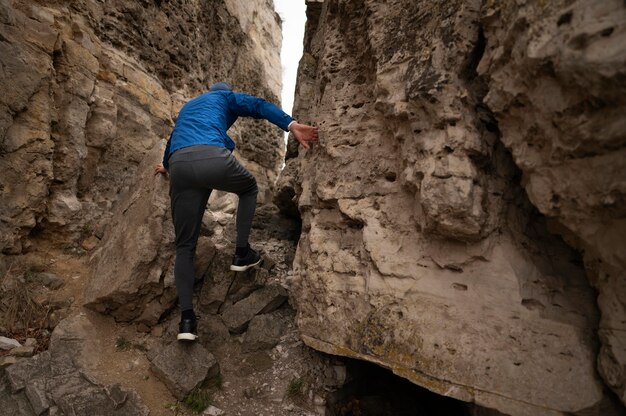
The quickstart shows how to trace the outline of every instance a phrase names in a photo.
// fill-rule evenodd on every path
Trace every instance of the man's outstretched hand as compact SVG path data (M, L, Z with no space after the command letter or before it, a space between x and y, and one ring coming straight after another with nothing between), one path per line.
M164 164L159 164L155 166L154 174L156 175L160 173L165 175L168 174L168 170L162 165Z
M289 129L293 134L297 141L306 149L310 148L309 142L318 140L318 127L315 127L295 122L291 125Z

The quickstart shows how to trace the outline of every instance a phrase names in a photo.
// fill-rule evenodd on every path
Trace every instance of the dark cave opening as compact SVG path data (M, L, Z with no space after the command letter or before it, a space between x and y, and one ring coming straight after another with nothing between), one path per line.
M471 416L473 405L434 393L392 373L392 371L368 362L347 358L343 360L346 366L347 374L346 383L340 389L329 394L327 398L326 411L326 416Z

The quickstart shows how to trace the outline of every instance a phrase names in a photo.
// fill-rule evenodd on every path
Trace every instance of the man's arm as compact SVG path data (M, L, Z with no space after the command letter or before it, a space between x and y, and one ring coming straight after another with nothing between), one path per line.
M238 116L247 117L251 117L259 119L265 119L279 127L285 131L289 131L289 125L295 120L283 111L277 106L261 98L242 93L233 93L230 97L229 104L232 111Z
M155 175L159 174L167 174L169 169L169 161L171 141L171 134L166 145L163 158L163 162L162 163L155 166L155 172L154 170Z
M232 111L238 116L260 118L268 120L285 131L289 131L293 133L295 138L304 148L309 149L308 141L316 141L318 138L318 128L299 123L275 105L260 98L242 93L232 93L230 105Z

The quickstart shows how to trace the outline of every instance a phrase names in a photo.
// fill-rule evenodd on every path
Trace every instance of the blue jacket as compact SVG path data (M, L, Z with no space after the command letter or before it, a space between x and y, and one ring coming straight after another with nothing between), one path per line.
M275 105L260 98L245 94L229 91L219 90L205 93L187 102L180 111L173 131L167 143L163 160L164 168L169 169L169 157L177 150L182 148L200 144L207 144L226 148L233 151L235 144L226 133L239 116L265 119L286 131L293 118L284 112Z

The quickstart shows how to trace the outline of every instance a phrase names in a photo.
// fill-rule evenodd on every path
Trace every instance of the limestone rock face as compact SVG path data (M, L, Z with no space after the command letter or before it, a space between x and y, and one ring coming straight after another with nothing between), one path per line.
M369 360L434 391L514 415L611 414L618 412L606 388L607 383L621 396L623 344L619 334L623 324L623 245L616 240L621 226L624 168L623 146L624 8L620 1L539 2L334 0L308 3L307 35L298 80L295 117L320 125L321 141L309 152L290 143L276 201L283 211L300 214L304 225L294 264L299 327L305 343L321 351ZM601 291L599 312L590 282ZM599 358L595 345L604 343Z
M279 95L282 87L282 73L280 57L281 43L281 34L276 31L277 25L281 24L279 16L275 13L273 5L273 0L249 0L245 1L237 0L225 0L225 5L230 14L237 17L241 29L254 46L253 50L264 68L265 80L269 88L274 94Z
M224 80L240 90L277 102L280 91L280 23L270 1L256 1L251 8L237 1L191 2L176 0L139 2L111 1L52 2L3 0L0 5L0 63L4 73L0 82L5 92L0 98L0 187L4 199L0 209L0 253L19 254L31 244L33 235L58 245L79 247L92 252L92 274L85 295L87 305L123 321L134 320L149 326L154 324L176 301L173 277L173 229L170 217L167 179L152 176L153 166L159 163L178 111L187 99L206 91L213 82ZM238 157L258 179L260 204L267 202L284 155L282 131L268 122L242 119L229 133L238 144ZM216 218L232 217L237 201L216 191L210 203Z
M280 25L270 3L263 1L256 2L253 8L232 7L233 1L207 3L176 0L139 2L86 0L78 2L71 1L1 0L0 6L0 61L2 69L0 108L0 183L3 199L0 209L0 252L7 254L19 254L31 244L29 235L39 235L64 244L79 242L95 234L102 238L117 201L137 180L139 164L150 150L162 145L168 138L178 110L186 100L205 91L211 83L221 80L229 82L237 89L277 102L280 91ZM243 161L257 177L262 203L268 195L283 159L282 131L266 122L246 121L230 132L238 144ZM152 161L159 163L161 155Z
M626 391L626 228L626 98L626 7L619 1L578 1L570 5L566 2L551 2L543 7L522 6L500 7L484 6L481 20L489 45L477 70L488 81L488 92L484 101L495 114L503 141L523 173L522 182L531 202L554 223L552 229L562 235L568 243L582 252L588 279L599 291L598 304L601 314L598 334L602 345L598 359L598 369L606 382L626 404ZM530 27L522 29L526 22L532 22Z
M173 273L173 252L174 232L172 222L169 215L169 199L167 191L167 180L161 176L155 177L151 170L154 161L162 154L163 146L155 146L154 150L148 153L138 170L140 174L136 183L117 203L115 214L109 224L111 231L105 235L100 247L92 257L93 273L86 290L85 295L86 305L100 312L112 315L119 321L134 321L150 326L156 324L163 313L174 305L176 298Z

